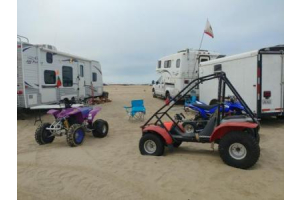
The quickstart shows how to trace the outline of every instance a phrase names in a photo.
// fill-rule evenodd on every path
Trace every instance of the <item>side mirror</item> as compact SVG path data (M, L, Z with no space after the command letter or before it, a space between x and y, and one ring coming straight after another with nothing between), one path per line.
M156 85L159 84L158 80L157 82L156 80Z
M156 84L155 83L154 79L153 81L152 79L152 85Z

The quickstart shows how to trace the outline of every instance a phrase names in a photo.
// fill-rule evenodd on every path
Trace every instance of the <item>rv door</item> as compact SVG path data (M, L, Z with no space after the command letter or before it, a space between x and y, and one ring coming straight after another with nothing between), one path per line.
M78 84L78 98L84 98L85 94L85 76L86 76L84 72L87 70L84 70L85 66L84 63L78 62L78 71L77 69L78 74L77 78Z

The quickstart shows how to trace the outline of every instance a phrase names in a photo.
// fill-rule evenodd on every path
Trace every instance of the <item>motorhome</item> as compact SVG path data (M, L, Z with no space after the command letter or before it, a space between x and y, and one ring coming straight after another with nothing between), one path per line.
M266 116L283 116L284 112L284 45L279 45L270 47L235 55L229 56L199 64L199 76L201 77L220 71L225 72L227 76L245 100L251 109L257 116L259 118ZM216 96L210 92L215 86L216 88L217 81L210 81L212 82L202 84L199 88L199 100L212 104L217 100ZM233 94L227 93L226 96L230 96Z
M31 44L28 39L22 36L17 36L17 100L18 108L28 108L43 104L52 104L65 99L74 100L85 99L92 96L96 97L103 95L103 86L101 66L99 62L62 52L58 51L53 45L45 45Z
M216 53L210 52L206 50L198 50L186 49L177 52L177 53L164 57L158 60L158 64L156 70L160 77L157 81L153 81L153 87L152 89L153 97L161 97L166 98L169 96L173 97L193 80L198 77L198 72L199 68L198 67L199 63L205 62L211 60L225 56ZM198 90L194 91L198 95Z

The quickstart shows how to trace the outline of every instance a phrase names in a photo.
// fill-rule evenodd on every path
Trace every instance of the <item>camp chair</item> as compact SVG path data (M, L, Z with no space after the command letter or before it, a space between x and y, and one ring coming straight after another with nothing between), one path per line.
M132 100L131 103L131 107L124 106L125 109L129 117L129 120L142 120L140 121L144 120L144 116L146 112L146 109L145 109L143 100Z

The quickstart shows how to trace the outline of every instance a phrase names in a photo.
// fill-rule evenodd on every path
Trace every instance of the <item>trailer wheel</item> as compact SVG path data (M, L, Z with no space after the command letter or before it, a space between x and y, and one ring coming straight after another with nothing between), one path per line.
M164 144L161 138L157 135L149 133L146 134L141 137L139 144L139 149L141 154L144 155L160 156L163 155L164 151Z
M166 90L165 99L170 99L171 97L169 91L167 91Z
M107 136L109 128L108 123L106 121L99 119L97 119L93 124L93 128L94 130L92 132L93 136L98 138L102 138L106 136Z
M220 156L224 162L225 163L230 166L236 167L237 168L246 169L251 167L258 161L260 154L260 148L255 138L253 137L249 134L245 132L239 131L233 131L228 133L223 137L221 139L219 145L219 150Z
M48 130L45 129L49 127L50 127L51 124L49 123L44 123L40 124L38 128L36 130L35 135L35 139L38 144L41 145L49 143L52 143L55 137L56 136L51 136L51 132Z
M74 147L79 145L83 143L85 135L85 131L83 127L79 124L73 124L70 128L67 133L67 135L66 139L69 146Z

